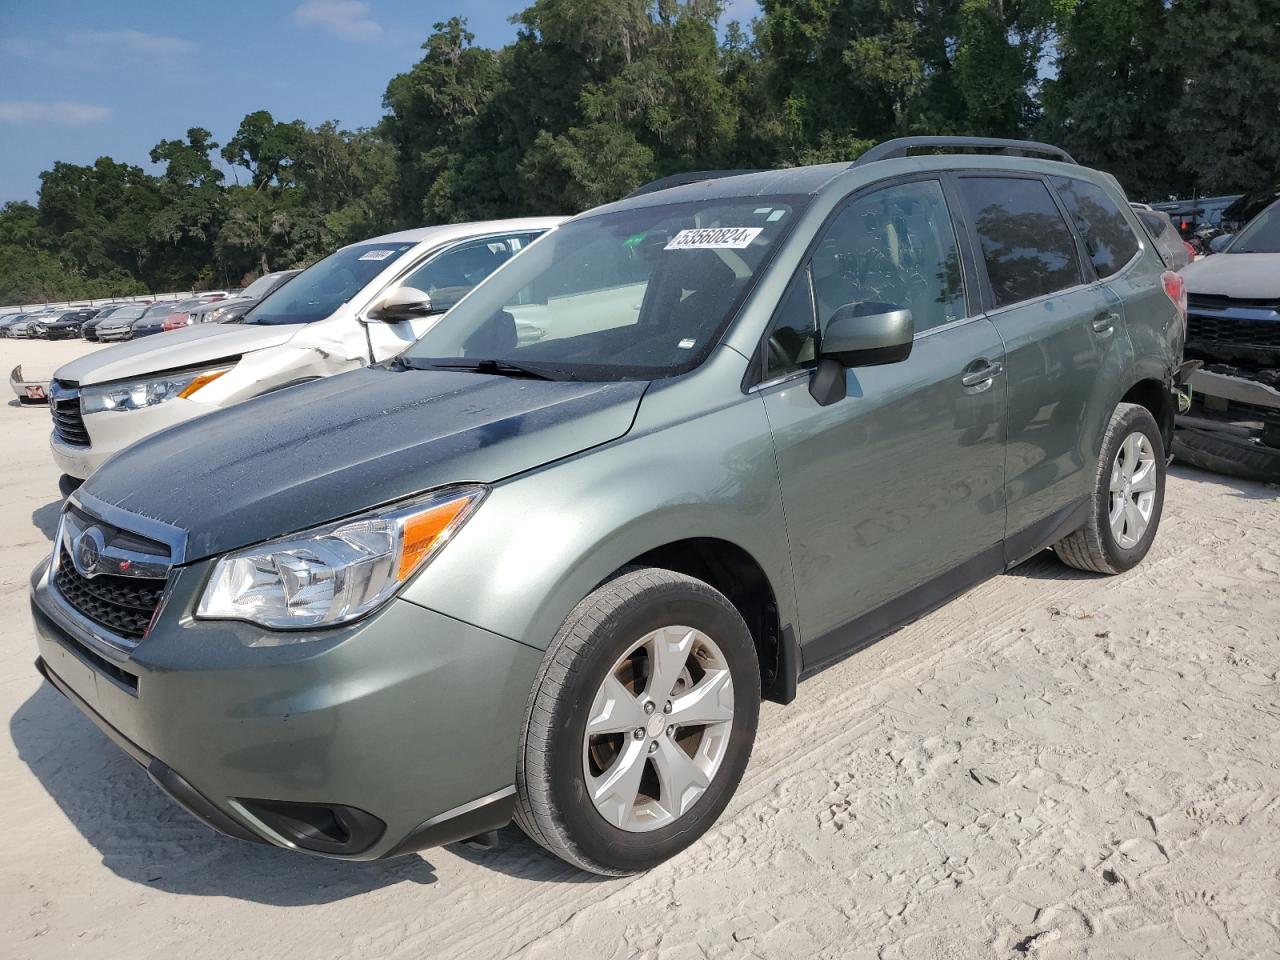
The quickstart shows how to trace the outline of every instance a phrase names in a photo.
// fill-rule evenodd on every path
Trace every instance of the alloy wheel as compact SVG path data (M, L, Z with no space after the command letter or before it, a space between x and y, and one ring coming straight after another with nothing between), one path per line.
M633 644L609 669L593 700L584 735L583 768L588 793L597 812L612 826L631 832L643 832L667 826L683 816L707 790L724 760L731 736L734 705L732 677L725 655L708 635L691 627L671 625L647 633Z
M1157 472L1155 454L1151 443L1145 434L1136 431L1129 434L1120 445L1112 465L1109 484L1108 518L1112 533L1118 546L1124 549L1130 549L1140 542L1150 524L1156 500Z

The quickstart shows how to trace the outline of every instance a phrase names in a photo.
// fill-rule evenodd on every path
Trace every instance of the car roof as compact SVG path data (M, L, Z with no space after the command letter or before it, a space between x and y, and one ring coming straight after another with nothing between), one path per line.
M428 241L446 242L495 233L529 231L540 231L550 229L569 218L561 216L547 217L533 217L486 221L480 221L439 225L412 229L370 238L348 246L360 246L373 243L422 243Z
M693 201L706 201L806 195L815 196L829 190L844 193L863 184L900 174L950 170L969 170L1027 172L1072 177L1110 185L1123 195L1115 178L1104 172L1070 162L997 154L951 152L947 153L877 159L867 163L843 162L738 174L697 181L651 192L638 191L623 199L585 212L582 218L629 209Z

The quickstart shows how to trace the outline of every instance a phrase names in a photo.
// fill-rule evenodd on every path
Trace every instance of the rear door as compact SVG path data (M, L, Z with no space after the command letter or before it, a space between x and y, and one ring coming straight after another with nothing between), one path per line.
M1008 402L1006 561L1015 562L1058 524L1079 511L1092 488L1102 436L1118 397L1114 392L1122 377L1127 351L1117 300L1085 265L1076 237L1048 184L1039 175L961 174L955 180L979 249L989 317L1003 340L1006 353Z
M1004 527L1004 408L1003 347L992 323L966 301L962 253L939 177L876 186L853 196L831 219L779 307L763 347L760 393L768 414L778 462L799 605L805 664L818 663L843 651L849 632L840 628L974 558L998 553ZM846 370L846 398L823 407L808 392L818 333L840 305L864 302L892 303L912 310L916 333L911 355L900 363Z

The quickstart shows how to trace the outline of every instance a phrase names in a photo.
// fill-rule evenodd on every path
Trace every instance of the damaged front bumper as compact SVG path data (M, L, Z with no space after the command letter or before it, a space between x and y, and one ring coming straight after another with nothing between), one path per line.
M1189 402L1177 418L1174 445L1175 456L1194 465L1226 474L1273 483L1280 483L1280 367L1253 369L1222 364L1209 364L1193 371L1188 378L1190 389Z

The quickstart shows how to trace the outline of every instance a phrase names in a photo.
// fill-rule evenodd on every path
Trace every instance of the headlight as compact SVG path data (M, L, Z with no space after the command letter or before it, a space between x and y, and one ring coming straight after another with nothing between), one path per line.
M266 627L289 630L341 624L365 615L388 600L449 541L483 499L488 488L478 485L454 487L340 522L293 535L223 557L218 562L196 610L198 618L246 620Z
M82 411L86 414L107 411L132 411L159 404L177 397L188 397L207 384L227 372L231 367L224 366L216 368L193 370L161 376L81 388Z

